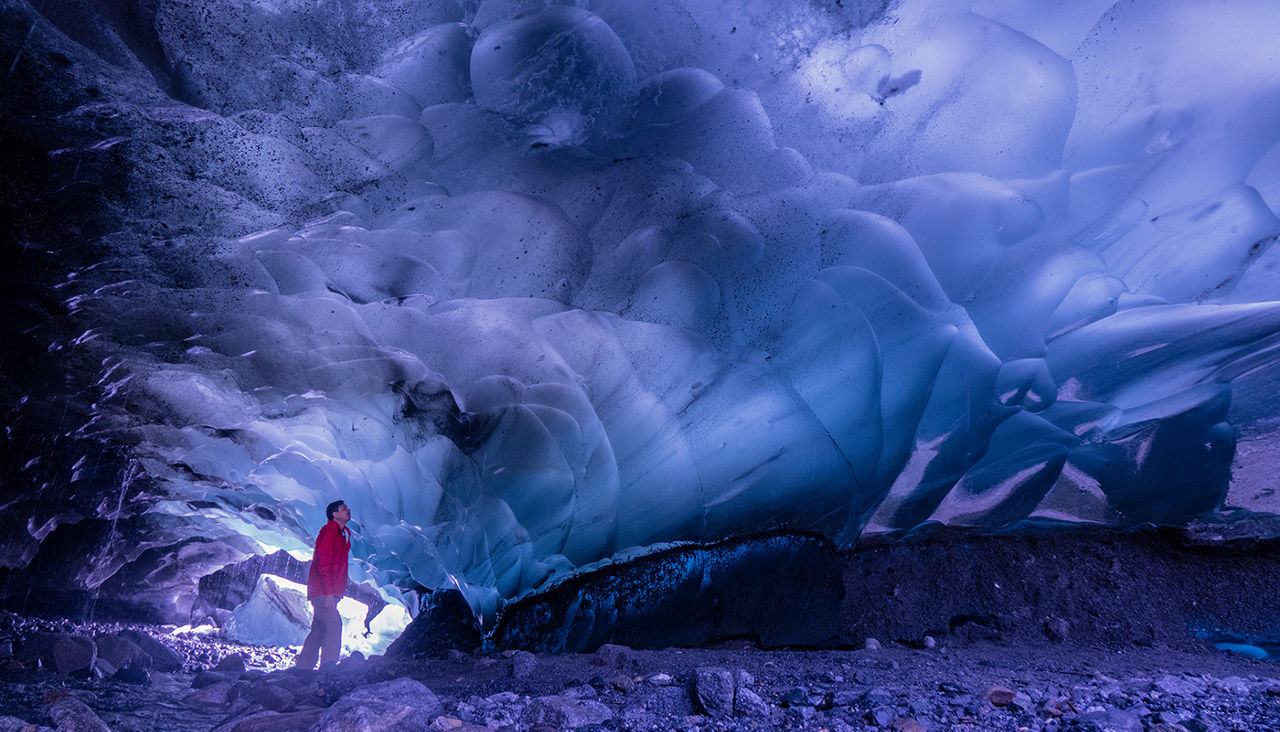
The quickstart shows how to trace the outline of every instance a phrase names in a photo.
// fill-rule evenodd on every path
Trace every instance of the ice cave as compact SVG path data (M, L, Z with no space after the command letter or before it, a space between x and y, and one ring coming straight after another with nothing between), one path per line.
M4 239L0 595L6 608L64 607L178 623L231 624L265 578L280 588L308 558L328 502L345 499L355 518L352 578L366 607L397 612L396 631L437 591L456 590L485 629L513 602L647 556L718 548L743 537L788 535L843 551L933 528L953 536L1029 536L1087 527L1120 531L1215 524L1259 536L1280 507L1275 491L1280 398L1280 5L1270 0L1044 0L159 0L131 2L0 0L0 223ZM738 551L752 567L771 567L765 540Z

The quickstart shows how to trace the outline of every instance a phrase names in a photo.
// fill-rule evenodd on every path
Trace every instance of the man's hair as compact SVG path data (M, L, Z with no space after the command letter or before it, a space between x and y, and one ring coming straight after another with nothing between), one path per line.
M333 520L335 512L342 506L345 505L343 500L336 500L326 506L326 516L328 520Z

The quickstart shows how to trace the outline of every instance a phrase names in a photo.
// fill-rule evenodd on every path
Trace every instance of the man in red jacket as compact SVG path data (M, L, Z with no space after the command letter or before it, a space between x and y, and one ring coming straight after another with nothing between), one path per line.
M314 669L318 655L324 665L338 662L341 648L342 619L337 609L338 600L343 596L348 580L348 556L351 545L351 532L346 526L351 517L350 510L342 500L331 502L326 508L327 523L319 530L308 578L308 597L314 609L311 629L295 662L297 668Z

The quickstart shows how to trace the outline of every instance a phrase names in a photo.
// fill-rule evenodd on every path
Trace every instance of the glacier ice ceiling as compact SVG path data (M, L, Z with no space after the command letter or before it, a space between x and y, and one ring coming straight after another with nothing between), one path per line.
M344 498L356 519L355 575L393 596L419 588L461 587L480 614L574 569L677 541L707 541L776 527L814 531L849 547L862 536L935 522L990 531L1050 523L1179 524L1226 509L1269 511L1280 316L1280 46L1280 6L1269 0L1119 2L712 0L161 0L105 6L2 0L8 248L12 251L4 393L10 418L4 510L30 519L3 541L0 562L13 572L65 563L68 581L89 591L114 587L181 616L193 600L177 588L225 565L282 548L305 555L329 501Z

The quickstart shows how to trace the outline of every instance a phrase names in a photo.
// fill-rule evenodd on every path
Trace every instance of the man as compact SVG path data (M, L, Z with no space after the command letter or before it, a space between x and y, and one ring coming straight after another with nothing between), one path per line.
M351 546L351 532L346 526L351 517L350 510L342 500L331 502L326 508L327 523L319 530L308 578L308 598L313 606L313 619L311 629L295 662L297 668L314 669L318 655L322 666L337 662L341 648L342 620L336 606L344 593L348 579L348 557Z

